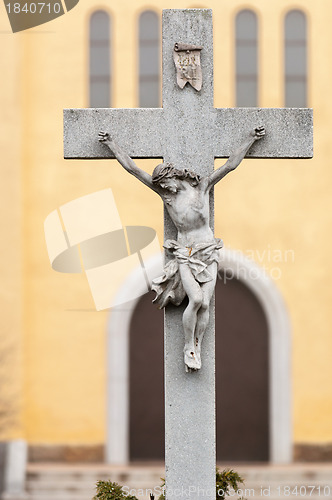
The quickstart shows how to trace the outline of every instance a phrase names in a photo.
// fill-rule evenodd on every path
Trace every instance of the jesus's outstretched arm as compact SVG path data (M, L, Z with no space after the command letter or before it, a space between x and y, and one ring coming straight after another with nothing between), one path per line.
M148 173L143 170L139 168L129 155L123 150L120 147L108 133L100 131L99 134L99 141L106 145L113 153L119 162L129 173L133 175L142 182L154 191L158 192L156 187L152 181L152 177Z
M208 188L210 188L222 179L226 175L231 171L235 169L241 162L250 148L257 140L261 139L265 135L265 131L264 127L258 127L253 131L248 139L231 155L225 164L213 172L208 178Z

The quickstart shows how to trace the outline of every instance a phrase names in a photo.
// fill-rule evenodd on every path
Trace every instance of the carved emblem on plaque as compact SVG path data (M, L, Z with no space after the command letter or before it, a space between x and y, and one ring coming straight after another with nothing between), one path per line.
M174 46L173 57L175 65L177 69L177 83L182 90L188 82L195 90L200 91L202 86L202 71L200 63L200 53L203 47L176 42Z

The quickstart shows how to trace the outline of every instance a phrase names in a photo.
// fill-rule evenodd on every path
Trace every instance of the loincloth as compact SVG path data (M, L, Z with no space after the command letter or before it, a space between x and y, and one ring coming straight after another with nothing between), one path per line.
M201 284L215 279L208 270L208 266L214 262L219 262L219 250L223 245L221 239L216 239L212 242L197 244L190 248L184 246L174 240L167 240L163 247L171 254L172 258L165 266L163 275L152 282L152 290L156 291L156 296L153 302L157 304L159 308L163 308L170 302L176 305L180 305L186 295L181 279L179 269L179 264L187 264L189 267L196 281Z

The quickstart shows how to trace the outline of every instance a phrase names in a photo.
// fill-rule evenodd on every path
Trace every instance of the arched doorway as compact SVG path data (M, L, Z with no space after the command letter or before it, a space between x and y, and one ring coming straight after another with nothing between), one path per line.
M256 297L243 283L234 278L230 280L219 280L216 289L216 393L217 461L269 461L269 421L268 408L269 404L268 339L268 328L264 312ZM138 302L132 316L130 331L129 363L130 425L130 460L163 460L164 454L163 336L163 314L154 307L151 302L154 294L150 293L143 296Z
M266 319L268 332L266 349L268 350L268 392L269 396L268 407L269 461L276 463L289 463L292 459L292 444L290 398L290 331L287 311L282 298L275 285L259 266L239 253L224 248L220 271L224 270L243 286L251 292L264 314ZM129 399L130 365L130 326L139 300L146 300L148 307L152 307L150 297L138 299L128 302L128 291L134 287L142 296L145 292L138 274L134 273L119 290L117 301L126 305L113 309L108 327L108 406L106 460L112 464L121 464L128 463L130 459L129 439L130 421ZM147 273L152 278L160 274L160 255L147 262ZM143 320L148 323L153 312L143 315ZM141 344L137 352L144 351L145 345ZM157 399L153 400L153 407L157 408ZM150 403L144 411L149 412ZM160 335L160 347L162 344L162 335ZM236 364L236 358L229 356ZM155 360L162 368L162 362ZM150 369L150 377L155 376ZM244 411L249 422L248 412ZM132 366L133 377L136 373ZM148 365L149 361L146 356L145 361ZM143 341L137 336L138 342Z

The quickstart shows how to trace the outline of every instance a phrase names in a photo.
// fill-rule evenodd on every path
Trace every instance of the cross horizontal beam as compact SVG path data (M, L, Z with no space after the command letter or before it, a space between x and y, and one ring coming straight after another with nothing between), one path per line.
M251 149L247 157L256 158L313 158L313 109L303 108L298 109L288 108L213 108L196 119L200 121L200 130L208 131L210 150L215 158L226 158L239 147L250 131L261 124L266 128L266 136L263 141L258 141ZM98 142L98 131L103 130L111 133L120 145L134 158L161 158L165 156L170 132L167 128L171 125L167 119L167 111L162 108L114 109L104 108L98 109L91 108L87 109L64 109L64 158L69 159L104 159L113 157L109 150ZM188 143L188 129L191 125L186 122L186 116L176 124L178 141ZM183 137L180 136L183 129Z
M224 109L216 109L216 119L214 131L215 157L220 158L227 157L238 148L251 130L258 126L264 126L266 133L263 141L257 141L248 153L247 157L254 158L313 158L313 110L308 108L226 108Z
M64 159L102 159L114 157L109 150L98 141L98 132L103 131L110 133L129 155L135 158L150 158L162 156L162 143L163 135L159 133L163 113L163 109L151 109L147 108L129 109L90 108L86 109L64 109Z

